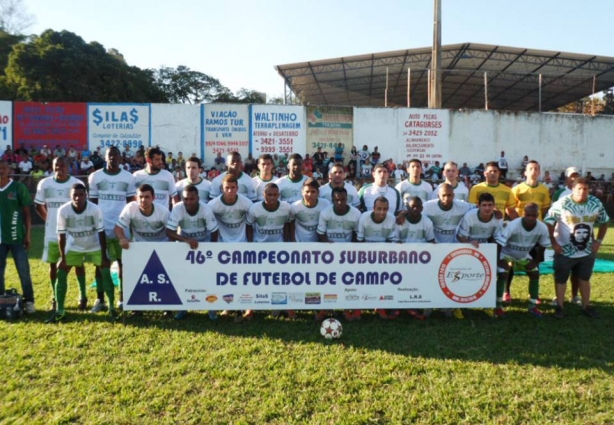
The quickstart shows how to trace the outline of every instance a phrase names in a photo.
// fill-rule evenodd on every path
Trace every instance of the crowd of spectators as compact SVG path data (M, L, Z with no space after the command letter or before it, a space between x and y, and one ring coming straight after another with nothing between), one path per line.
M407 170L408 160L397 162L393 158L383 159L377 145L371 151L366 144L359 150L354 145L348 153L340 142L331 153L318 148L316 152L304 155L303 167L305 175L324 181L328 180L328 172L336 162L344 165L348 179L360 185L370 180L374 165L381 163L389 170L391 178L397 183L408 177ZM86 176L95 171L104 167L104 148L98 147L92 151L86 148L79 150L72 146L66 149L59 145L52 150L47 144L39 150L34 147L27 147L22 144L14 152L8 144L1 157L8 163L13 175L20 176L24 181L27 177L34 178L34 182L53 174L52 162L55 157L66 155L69 159L69 174L76 176ZM589 170L585 176L591 183L591 193L608 203L614 201L614 171L608 179L603 173L596 179ZM132 173L145 167L145 150L143 146L133 150L128 146L122 149L122 168ZM480 162L476 167L469 167L466 162L459 167L459 183L465 184L468 188L484 181L484 162ZM172 152L166 152L164 160L165 168L171 172L177 181L186 177L185 164L186 158L180 150L176 155ZM423 160L423 178L435 186L445 179L442 172L446 162ZM221 153L217 153L212 166L202 170L202 177L210 181L226 170L226 158ZM556 177L551 176L549 171L545 171L540 180L549 188L552 194L566 183L564 172ZM286 176L289 154L273 154L274 174L278 177ZM258 173L257 160L251 153L243 161L245 173L253 177ZM518 168L518 180L506 179L507 185L512 186L524 180L523 170L529 160L529 156L524 156ZM496 160L507 167L506 153L502 152ZM192 156L199 156L192 152Z

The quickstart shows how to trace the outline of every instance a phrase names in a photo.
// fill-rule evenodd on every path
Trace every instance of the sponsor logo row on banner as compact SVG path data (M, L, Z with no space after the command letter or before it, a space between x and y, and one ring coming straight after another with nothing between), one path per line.
M191 250L186 243L133 243L124 253L124 297L126 310L199 310L248 309L265 310L284 309L433 308L475 307L486 308L495 307L496 246L485 243L478 249L462 244L394 244L368 245L358 244L276 243L255 245L222 243L202 244L203 249Z
M141 146L158 146L168 151L183 151L185 158L194 152L205 160L206 165L212 165L218 153L224 156L229 152L238 151L245 157L250 153L256 158L263 153L284 155L293 153L312 154L319 148L333 157L337 148L342 148L347 163L351 147L366 138L377 140L382 137L370 138L368 129L377 129L379 136L385 129L388 147L379 145L399 159L418 157L429 159L443 158L447 154L449 145L449 111L421 109L395 109L387 110L390 119L377 123L372 122L379 112L373 112L351 107L336 107L216 104L194 105L69 103L48 103L0 101L0 151L4 150L6 145L41 148L45 144L52 150L58 145L66 149L72 145L76 150L117 147L124 151L134 151ZM355 122L357 115L364 122L362 127ZM361 127L363 135L355 133Z

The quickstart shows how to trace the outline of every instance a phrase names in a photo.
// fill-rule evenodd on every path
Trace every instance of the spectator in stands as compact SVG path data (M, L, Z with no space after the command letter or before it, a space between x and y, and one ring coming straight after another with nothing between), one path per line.
M498 159L499 166L501 177L504 180L508 179L507 178L508 164L506 157L505 159L505 152L501 150L501 155Z
M42 168L37 164L35 164L32 172L31 175L34 179L35 182L37 182L42 178L44 177L44 172Z
M320 168L323 166L324 160L324 153L322 152L321 147L318 147L316 152L313 155L314 168Z
M311 176L313 175L314 167L313 159L308 155L310 154L306 154L303 163L303 173L306 175Z
M358 166L358 162L360 158L355 145L351 149L349 162L348 165L351 164L355 165L354 166L354 170L356 170Z
M339 144L335 147L334 158L336 163L340 163L343 164L344 158L344 145L341 143L337 143Z
M250 152L244 162L244 172L249 175L256 169L256 162L252 155L252 153Z
M56 147L53 153L54 158L55 157L59 157L66 156L66 150L59 145L56 145Z
M372 165L376 165L376 164L380 163L381 155L381 154L378 150L378 146L376 146L375 145L374 150L371 154L370 159Z
M52 154L51 150L47 147L49 146L45 144L40 151L41 154L45 155L45 157L49 160Z
M459 170L459 176L464 179L465 177L470 176L473 174L470 168L468 167L466 162L464 162L462 167Z
M354 161L355 162L350 161L347 167L346 173L347 171L347 177L352 180L356 178L357 178L356 171L356 162Z
M22 154L20 160L19 165L18 163L19 174L25 175L29 175L32 170L33 167L27 155Z
M82 175L89 175L93 170L94 172L94 165L92 161L91 161L89 157L83 157L83 158L80 165Z
M359 157L360 161L359 160L360 163L358 168L362 169L362 164L364 164L367 159L370 159L370 153L367 145L363 145L363 146L362 150L358 152Z
M80 157L81 161L84 157L88 156L87 157L91 158L92 154L88 147L87 146L81 151ZM99 147L98 147L99 149L101 148Z
M104 161L99 152L99 148L97 148L97 149L92 155L90 159L94 166L94 170L102 169L104 164Z
M78 160L78 153L71 144L69 147L69 149L67 155L69 159L69 161L73 162Z
M186 161L181 151L179 151L177 155L177 163L184 171L185 169Z
M477 174L483 176L483 175L485 168L483 163L479 163L479 165L475 168L474 173L475 174Z
M7 146L7 148L2 156L2 159L6 161L8 163L16 163L17 161L17 157L14 153L11 148Z
M223 170L225 165L225 160L222 156L221 152L217 152L217 155L215 159L214 160L214 167L219 171Z

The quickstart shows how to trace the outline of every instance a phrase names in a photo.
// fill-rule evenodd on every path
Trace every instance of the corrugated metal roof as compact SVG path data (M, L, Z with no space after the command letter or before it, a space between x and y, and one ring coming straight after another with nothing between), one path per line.
M483 109L485 104L484 73L487 73L489 109L539 111L539 74L542 76L541 102L543 111L548 111L580 99L593 93L593 83L598 92L614 86L614 58L610 57L533 49L470 43L442 46L442 67L443 108L454 109ZM431 62L431 47L376 53L282 65L278 65L276 69L293 93L306 104L327 105L384 106L386 83L386 70L388 70L388 106L407 106L408 69L410 69L410 94L412 107L427 107L428 72Z

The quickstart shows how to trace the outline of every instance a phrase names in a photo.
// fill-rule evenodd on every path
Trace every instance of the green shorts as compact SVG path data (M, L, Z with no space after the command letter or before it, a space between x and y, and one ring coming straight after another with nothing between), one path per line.
M107 255L110 261L113 262L117 260L121 260L122 253L122 249L119 242L119 239L115 238L112 239L108 238L106 240L107 251Z
M519 259L514 258L506 256L502 256L502 259L506 261L511 264L514 272L528 272L539 271L539 267L535 267L528 271L527 266L533 261L531 258Z
M87 262L92 263L97 266L102 266L102 254L101 249L97 251L89 252L85 252L69 251L66 255L66 264L69 266L74 266L78 267L83 265L83 263Z
M57 242L46 241L44 247L43 252L42 261L53 264L57 263L60 259L59 243Z

